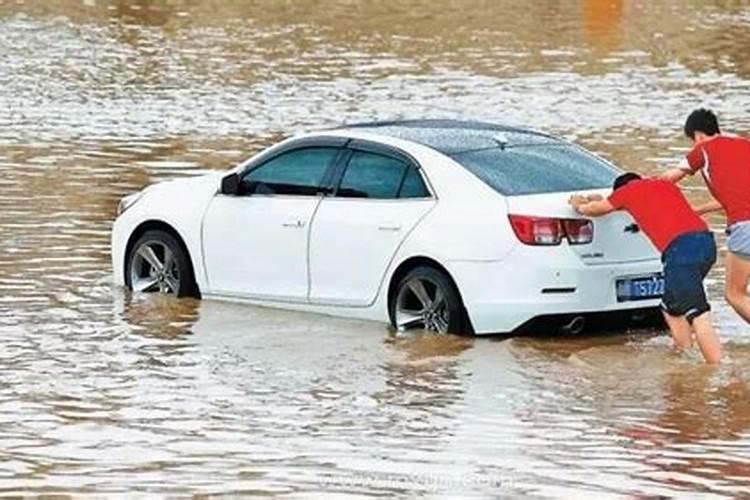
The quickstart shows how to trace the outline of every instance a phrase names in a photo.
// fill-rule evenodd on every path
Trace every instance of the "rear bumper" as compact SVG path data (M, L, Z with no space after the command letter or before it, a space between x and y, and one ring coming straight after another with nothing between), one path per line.
M480 334L513 332L533 319L542 316L601 313L619 311L634 311L659 307L659 299L629 302L617 302L616 281L621 278L651 275L662 271L662 263L657 260L632 263L589 266L576 262L530 266L528 259L511 259L499 262L479 262L457 261L448 263L447 267L457 284L475 332Z
M649 307L643 308L597 312L563 314L541 315L532 318L514 330L513 334L575 334L587 331L600 333L615 331L623 331L631 328L664 327L664 318L661 307Z

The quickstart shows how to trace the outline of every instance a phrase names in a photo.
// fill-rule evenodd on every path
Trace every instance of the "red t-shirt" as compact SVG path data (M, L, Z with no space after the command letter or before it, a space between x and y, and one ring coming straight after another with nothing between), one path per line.
M669 181L657 179L643 179L630 182L625 186L613 192L608 200L615 209L628 211L636 222L657 248L663 253L676 238L686 233L707 231L708 227L706 223L692 208L680 189Z
M727 218L730 225L740 221L750 221L750 141L744 138L719 135L695 146L687 156L689 171L692 175L700 169L712 194L723 206L727 214Z

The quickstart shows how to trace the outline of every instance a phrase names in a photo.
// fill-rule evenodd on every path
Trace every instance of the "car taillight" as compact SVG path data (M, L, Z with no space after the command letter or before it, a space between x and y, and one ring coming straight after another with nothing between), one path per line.
M518 215L509 215L510 221L516 235L521 242L528 245L545 246L552 246L559 245L562 241L563 237L567 237L570 244L575 245L591 243L593 239L593 224L590 220L580 219L564 219Z
M562 222L568 241L572 245L590 244L593 240L594 228L592 221L583 219L564 219Z
M563 234L562 226L559 219L516 215L510 215L511 224L517 236L521 242L530 245L539 245L552 246L560 244Z

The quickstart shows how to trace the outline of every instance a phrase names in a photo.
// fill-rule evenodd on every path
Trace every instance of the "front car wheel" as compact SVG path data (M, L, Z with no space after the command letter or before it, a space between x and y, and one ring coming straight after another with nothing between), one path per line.
M140 293L159 293L173 295L180 297L197 295L197 289L188 255L175 237L165 231L157 230L151 230L144 233L136 242L127 258L126 283L132 291Z

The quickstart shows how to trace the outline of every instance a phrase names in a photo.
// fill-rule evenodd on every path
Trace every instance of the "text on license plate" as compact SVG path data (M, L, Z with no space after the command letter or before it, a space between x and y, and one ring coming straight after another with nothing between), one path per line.
M646 300L663 297L665 283L662 275L649 276L649 277L626 279L617 280L617 297L619 302L628 301Z

